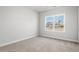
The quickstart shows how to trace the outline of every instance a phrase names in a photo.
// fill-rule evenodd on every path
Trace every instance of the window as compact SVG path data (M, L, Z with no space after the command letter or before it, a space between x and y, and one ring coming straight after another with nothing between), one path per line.
M45 17L45 31L53 31L60 32L64 32L65 30L65 15L63 14L60 15L48 16Z

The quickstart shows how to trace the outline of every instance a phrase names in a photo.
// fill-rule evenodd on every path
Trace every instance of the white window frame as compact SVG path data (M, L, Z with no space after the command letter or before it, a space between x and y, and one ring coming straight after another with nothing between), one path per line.
M55 21L54 19L53 30L51 31L55 32L65 32L65 14L56 14L56 15L45 16L45 31L50 32L50 31L46 30L46 18L49 17L61 16L62 15L64 16L64 31L56 31L55 28Z

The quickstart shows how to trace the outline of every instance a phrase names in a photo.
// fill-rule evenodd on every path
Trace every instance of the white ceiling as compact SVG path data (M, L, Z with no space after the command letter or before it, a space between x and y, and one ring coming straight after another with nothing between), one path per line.
M56 6L31 6L27 7L38 12L41 12L53 9L54 8L56 8Z

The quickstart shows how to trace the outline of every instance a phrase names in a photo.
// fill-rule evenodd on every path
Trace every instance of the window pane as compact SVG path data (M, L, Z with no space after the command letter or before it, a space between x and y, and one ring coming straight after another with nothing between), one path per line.
M53 17L51 16L46 16L45 21L45 30L48 31L53 31L53 25L54 21L53 23Z
M65 32L64 31L64 15L57 15L59 16L55 16L55 31Z

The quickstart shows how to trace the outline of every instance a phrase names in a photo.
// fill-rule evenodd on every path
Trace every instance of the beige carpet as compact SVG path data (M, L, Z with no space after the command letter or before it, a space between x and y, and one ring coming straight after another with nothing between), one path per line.
M2 47L0 47L0 51L3 52L1 51L6 52L75 52L79 51L79 44L74 43L66 41L59 40L47 38L39 37L36 37L26 40L16 43L6 46Z

